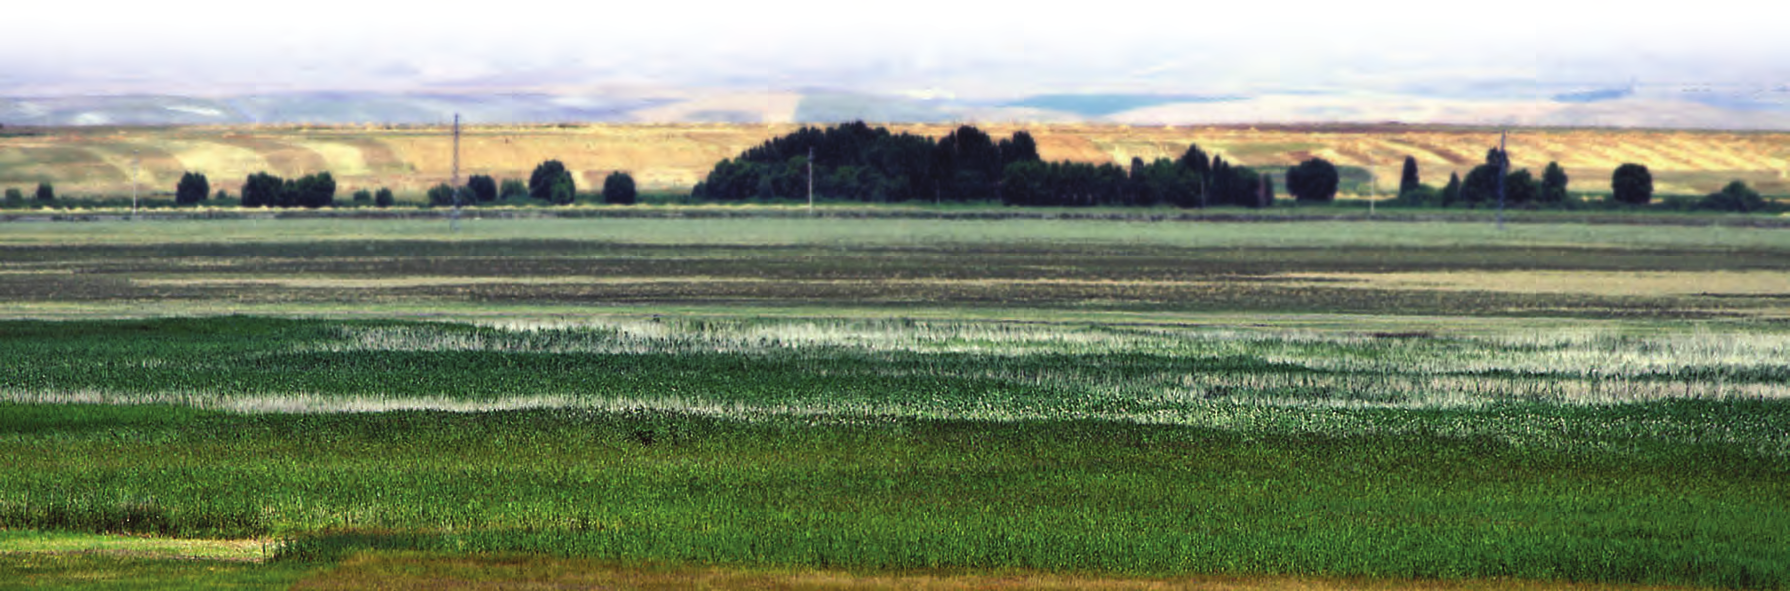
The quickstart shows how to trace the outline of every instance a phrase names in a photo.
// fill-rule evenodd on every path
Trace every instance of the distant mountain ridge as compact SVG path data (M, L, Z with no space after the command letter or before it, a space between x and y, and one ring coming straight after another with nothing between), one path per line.
M159 95L0 98L0 124L15 126L139 126L237 124L440 124L459 114L467 121L490 124L555 123L832 123L852 121L903 123L997 122L1010 123L1104 123L1146 125L1375 122L1392 121L1417 124L1441 124L1790 130L1790 106L1731 100L1720 95L1639 92L1632 86L1560 92L1530 99L1304 91L1244 96L1128 93L1044 94L994 102L829 90L772 91L728 90L562 94L538 92L435 92L421 93L311 92L211 98Z

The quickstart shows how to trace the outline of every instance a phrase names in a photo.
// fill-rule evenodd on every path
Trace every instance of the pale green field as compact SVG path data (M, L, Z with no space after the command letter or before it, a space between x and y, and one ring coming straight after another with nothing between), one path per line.
M0 223L0 245L259 243L337 241L440 241L571 240L653 245L707 246L726 245L791 246L795 245L884 246L1105 244L1116 246L1233 249L1265 248L1509 246L1540 247L1790 251L1790 232L1781 229L1693 226L1550 224L1511 224L1501 231L1491 224L1382 222L1338 222L1236 223L1018 220L974 221L962 220L741 218L737 219L596 218L578 219L463 219L461 230L453 233L446 220L361 220L357 219L51 222L39 221Z

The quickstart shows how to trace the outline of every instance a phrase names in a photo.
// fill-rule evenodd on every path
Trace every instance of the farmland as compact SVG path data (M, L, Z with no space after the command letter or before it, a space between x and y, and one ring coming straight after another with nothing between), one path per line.
M1782 229L1700 226L1422 223L600 218L467 221L458 233L437 220L231 220L144 222L8 222L0 230L0 561L0 578L50 584L100 581L307 587L530 581L643 588L703 584L730 586L1385 588L1790 587L1790 405L1790 238Z
M245 126L158 128L53 128L41 134L0 137L0 186L27 187L41 181L53 182L66 195L128 195L134 165L140 161L142 181L147 190L169 192L183 171L201 171L232 193L247 175L263 170L286 178L330 170L347 191L385 186L415 198L424 190L451 177L452 147L444 128L367 126L308 127ZM1043 159L1128 164L1132 158L1175 158L1192 142L1235 163L1261 167L1287 166L1317 156L1342 166L1370 170L1382 192L1395 187L1404 156L1416 158L1427 182L1440 186L1451 171L1465 175L1497 140L1495 130L1395 125L1368 126L1152 127L1050 124L981 124L998 137L1023 129L1035 136ZM565 161L582 189L596 188L611 170L629 171L648 190L688 191L718 161L797 128L792 125L665 124L659 125L529 126L475 126L468 129L462 148L462 173L525 179L535 165L550 158ZM1771 133L1543 128L1516 131L1509 140L1513 167L1540 171L1549 161L1558 161L1572 177L1574 191L1607 192L1611 171L1622 162L1642 163L1653 171L1660 193L1707 194L1738 178L1768 195L1790 195L1790 134ZM893 125L892 130L942 138L951 128L941 125Z

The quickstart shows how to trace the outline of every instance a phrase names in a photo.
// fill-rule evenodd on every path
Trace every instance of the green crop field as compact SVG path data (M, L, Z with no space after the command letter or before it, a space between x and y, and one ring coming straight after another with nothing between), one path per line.
M1790 579L1790 233L1773 228L1525 223L1509 227L1439 222L1204 222L747 218L467 220L457 233L438 220L231 220L1 223L0 227L0 586L343 587L518 585L629 588L1685 588L1786 589Z

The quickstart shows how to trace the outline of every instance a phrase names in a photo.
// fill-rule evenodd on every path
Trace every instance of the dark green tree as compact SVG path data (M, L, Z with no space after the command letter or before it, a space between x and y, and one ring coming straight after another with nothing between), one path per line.
M382 187L375 192L374 201L375 206L383 208L392 207L395 203L395 197L393 193L389 188Z
M473 198L482 203L495 201L498 197L498 184L493 177L486 175L472 175L468 180L466 188Z
M323 172L304 176L292 183L291 206L298 206L312 209L332 206L337 185L330 172Z
M447 183L442 183L430 188L426 193L428 202L431 207L451 207L455 205L455 188Z
M602 192L604 204L634 204L638 198L634 179L627 172L615 171L606 177Z
M1463 184L1457 172L1451 172L1449 181L1440 192L1441 206L1448 207L1461 200L1461 193Z
M561 175L553 181L549 189L548 201L556 205L569 205L574 203L576 199L576 188L571 174L567 173Z
M528 197L530 194L527 185L520 181L515 179L505 179L500 183L499 199L508 199L516 197Z
M54 189L51 183L47 182L41 182L37 187L35 196L38 201L43 202L49 202L55 199Z
M1539 202L1548 205L1561 205L1567 200L1567 190L1569 179L1567 175L1557 162L1550 162L1542 174Z
M1699 204L1700 208L1722 211L1746 213L1759 211L1765 208L1766 202L1759 193L1746 185L1743 181L1734 180L1720 191L1705 196Z
M1507 175L1505 188L1507 205L1518 207L1531 205L1539 199L1539 189L1532 174L1525 168L1511 173Z
M264 172L257 172L248 176L241 190L242 196L242 207L280 207L285 200L286 184L282 179Z
M191 172L185 172L177 183L176 192L176 203L183 205L197 204L210 197L210 185L208 180L203 174Z
M1194 203L1203 203L1206 199L1206 194L1212 180L1212 167L1214 156L1207 153L1196 144L1191 144L1180 157L1178 163L1196 176L1198 188L1194 197Z
M1301 202L1329 202L1334 200L1341 177L1334 165L1320 158L1314 158L1305 161L1287 171L1287 190Z
M1276 191L1272 175L1268 173L1262 173L1260 177L1261 189L1261 198L1258 207L1272 207L1276 198Z
M1007 165L1017 162L1024 162L1041 161L1036 142L1028 132L1022 130L1014 133L1011 139L1004 139L999 143L999 147L1003 168Z
M231 197L230 193L227 190L219 189L212 198L213 203L219 206L230 205Z
M360 206L371 205L373 201L373 193L366 188L362 188L355 191L352 195L352 201L355 205Z
M1407 155L1404 161L1401 176L1399 191L1400 197L1410 191L1417 189L1421 184L1419 173L1418 164L1413 156Z
M556 203L570 203L573 198L563 196L575 194L575 183L571 173L559 160L548 160L537 166L532 173L528 182L529 195L534 198L546 200ZM556 195L564 197L564 201L557 199Z
M1643 165L1631 163L1625 163L1616 168L1612 177L1612 198L1618 202L1631 205L1645 205L1650 202L1653 192L1653 183L1650 171Z
M4 193L4 202L9 207L18 207L23 205L24 199L22 191L15 187L13 188L7 188Z

